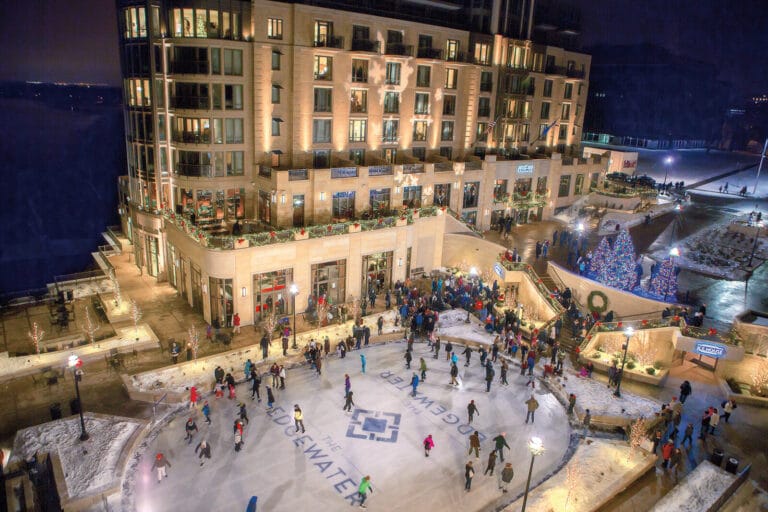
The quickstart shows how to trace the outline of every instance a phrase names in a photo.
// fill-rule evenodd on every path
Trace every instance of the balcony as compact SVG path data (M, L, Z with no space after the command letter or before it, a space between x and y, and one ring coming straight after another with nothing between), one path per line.
M344 38L339 36L328 36L321 39L315 40L313 42L313 46L317 47L344 49Z
M196 144L211 144L211 138L210 133L182 132L174 131L172 134L172 141L177 143Z
M357 51L377 53L377 55L380 51L380 42L371 40L363 39L353 39L351 43L351 51Z
M301 181L308 180L309 176L308 169L292 169L288 171L289 181Z
M567 76L565 77L583 79L585 76L585 72L582 70L578 70L574 68L567 68L563 66L553 66L546 66L545 70L545 74Z
M429 47L420 47L417 51L417 57L427 59L442 60L443 50Z
M170 74L209 74L209 65L207 60L199 61L194 61L181 60L177 61L171 62L170 69Z
M481 82L480 85L480 91L483 92L492 92L493 90L493 83L491 82Z
M368 176L378 176L393 175L393 167L390 165L377 165L368 167Z
M413 56L413 45L405 45L401 43L386 43L385 54L388 55L395 55L411 57Z
M209 164L197 164L179 163L181 162L174 164L175 171L177 174L188 177L210 177L213 175L212 170L213 166Z
M412 164L403 164L403 174L412 174L425 173L425 168L423 164L410 163Z

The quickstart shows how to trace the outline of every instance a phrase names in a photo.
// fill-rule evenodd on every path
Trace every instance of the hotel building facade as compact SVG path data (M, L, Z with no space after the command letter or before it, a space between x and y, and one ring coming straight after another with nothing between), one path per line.
M236 311L244 324L257 323L272 309L282 314L305 310L308 297L324 295L336 304L364 295L371 278L387 284L441 266L443 233L456 224L451 215L478 229L488 229L503 215L512 215L519 224L546 219L597 187L606 169L599 156L580 158L577 152L587 95L590 56L471 28L471 10L461 2L401 1L403 9L384 18L364 1L356 11L349 2L203 1L117 1L124 89L128 175L120 179L122 228L133 244L137 266L161 281L167 280L210 322L214 317L227 326ZM489 1L489 20L501 6ZM287 293L291 283L298 284L298 296Z

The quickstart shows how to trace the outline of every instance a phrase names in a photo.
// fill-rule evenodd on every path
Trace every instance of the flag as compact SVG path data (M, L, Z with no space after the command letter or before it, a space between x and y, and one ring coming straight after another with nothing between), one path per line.
M541 138L547 137L546 136L549 130L555 126L558 123L559 119L560 118L557 118L549 125L545 127L541 134Z
M486 136L490 134L494 128L498 120L501 116L499 116L494 120L489 122L487 127L485 131Z

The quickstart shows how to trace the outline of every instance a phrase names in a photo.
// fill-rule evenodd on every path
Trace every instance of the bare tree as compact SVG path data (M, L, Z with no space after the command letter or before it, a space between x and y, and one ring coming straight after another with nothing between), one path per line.
M270 310L268 314L264 318L263 322L264 328L268 338L269 343L271 343L276 328L278 323L277 317L273 310Z
M760 395L765 395L768 390L768 362L760 362L755 368L752 373L752 380L755 391Z
M80 326L82 331L86 334L91 344L95 343L96 334L100 326L98 322L94 320L88 307L86 305L85 309L84 320Z
M28 332L28 335L32 341L34 345L37 354L40 355L40 343L44 337L45 333L39 326L37 322L33 322L32 330Z
M643 417L641 417L631 425L629 435L630 452L629 453L628 458L632 456L636 449L639 448L645 438L646 438L648 425L647 420Z
M142 312L139 307L137 303L134 299L131 299L131 317L134 323L134 326L136 330L136 334L138 335L138 324L142 316Z
M564 511L567 511L569 501L575 490L582 486L581 475L582 477L582 469L574 457L570 462L566 468L566 481L567 493L564 505Z
M188 329L187 336L188 349L192 351L192 355L195 361L197 360L197 356L199 345L199 333L194 325Z
M108 276L113 285L114 293L115 305L119 308L122 303L122 298L119 281L117 280L116 275L114 269L110 268L109 271Z

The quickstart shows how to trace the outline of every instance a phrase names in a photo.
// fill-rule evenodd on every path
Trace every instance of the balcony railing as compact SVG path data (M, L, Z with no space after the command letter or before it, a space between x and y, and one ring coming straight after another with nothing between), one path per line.
M428 47L419 47L417 50L417 57L420 58L442 60L443 51L440 49Z
M344 47L344 38L339 36L327 36L327 37L313 41L313 46L316 47L334 48L343 49Z
M567 68L563 66L556 66L553 65L545 67L545 73L564 76L572 78L584 78L585 74L584 70L578 70L574 68Z
M199 61L194 61L181 60L172 62L171 61L170 72L174 74L209 74L209 65L207 60Z
M211 138L210 133L181 132L174 131L172 134L172 141L177 143L198 144L208 144L211 142Z
M197 164L181 163L179 162L174 165L175 172L181 175L191 177L211 177L213 166L209 164Z
M453 162L438 162L434 164L434 168L435 172L441 172L452 171L453 169Z
M393 167L390 165L379 165L375 166L369 166L368 171L369 176L378 176L393 175Z
M288 171L289 175L289 181L299 181L308 180L309 176L308 169L292 169Z
M258 175L265 178L271 178L272 176L272 169L273 168L261 165L259 167Z
M403 164L403 174L409 174L424 173L424 164Z
M351 43L351 51L359 51L376 53L380 53L380 42L371 40L363 39L353 39Z
M387 43L385 49L385 54L390 55L396 55L412 57L413 55L413 45L405 45L401 43Z
M358 167L332 167L331 170L331 179L337 179L358 177Z
M201 110L208 110L210 107L210 101L209 97L205 96L196 97L196 96L189 97L185 96L176 96L170 98L170 104L171 108Z

